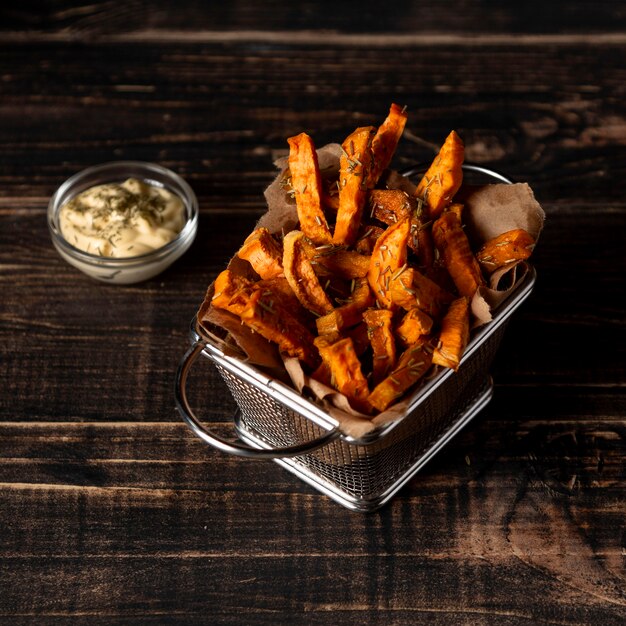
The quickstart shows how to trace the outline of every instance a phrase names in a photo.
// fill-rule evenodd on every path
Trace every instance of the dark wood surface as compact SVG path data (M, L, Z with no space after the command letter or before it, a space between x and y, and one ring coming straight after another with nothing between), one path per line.
M0 14L0 624L183 624L623 624L626 620L626 438L624 294L624 236L626 217L626 11L620 2L528 2L507 13L503 3L473 0L456 5L395 2L384 10L355 3L250 3L158 2L91 3L60 1L22 2ZM286 137L305 130L320 144L345 137L355 126L379 121L392 100L409 105L410 120L396 164L427 160L451 127L465 138L468 159L530 182L548 215L535 258L539 279L531 299L515 314L494 367L495 398L478 418L379 512L366 515L345 510L272 463L231 458L205 447L181 422L174 409L173 377L188 340L187 329L207 287L263 211L262 191L274 174L272 160L286 150ZM51 245L46 224L47 199L65 178L86 166L118 158L156 161L183 174L198 194L201 210L198 237L191 250L164 274L139 286L115 287L95 283L62 261ZM234 404L205 367L192 380L193 401L220 432L227 433Z

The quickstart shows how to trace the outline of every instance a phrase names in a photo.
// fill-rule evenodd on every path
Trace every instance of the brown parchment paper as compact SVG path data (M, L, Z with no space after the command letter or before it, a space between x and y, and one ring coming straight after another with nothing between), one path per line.
M458 199L465 204L464 215L465 229L475 250L488 240L512 229L524 228L537 240L542 229L545 216L530 187L526 183L508 184L504 183L462 188ZM372 418L354 410L344 395L309 377L295 358L283 357L282 363L293 385L300 393L316 399L340 425L342 432L349 436L360 437L383 425L404 417L408 404L408 397ZM198 315L200 325L215 324L228 331L239 348L245 352L249 363L277 372L278 351L275 346L241 324L236 317L210 308L211 286ZM479 288L471 303L473 329L492 320L492 313L507 297L524 276L529 267L523 262L517 262L501 268L492 275L488 286ZM282 171L264 192L268 210L257 223L257 227L264 227L273 233L287 233L296 228L298 223L296 204L285 187L284 180L288 160L285 156L274 163ZM328 144L317 151L321 177L336 178L342 148L337 144ZM411 181L392 171L387 173L384 180L386 187L411 192L416 188ZM250 271L248 264L234 256L228 267L240 273ZM440 368L434 367L423 380L429 380Z
M473 249L477 249L492 238L511 230L520 228L525 230L537 241L542 230L546 214L535 198L530 186L524 182L514 184L491 184L464 190L461 199L465 205L464 210L464 221L467 234L473 245ZM522 280L528 269L526 262L517 261L500 268L491 275L488 287L479 287L472 301L473 328L488 322L492 319L491 311L496 309L508 296L517 283Z
M295 200L285 188L284 183L285 172L288 164L288 157L283 157L274 162L275 166L282 171L265 191L265 197L268 209L258 222L256 227L265 227L272 233L287 233L295 229L298 223L298 218ZM319 168L322 178L330 179L337 178L339 170L339 161L342 150L340 144L329 144L317 150Z

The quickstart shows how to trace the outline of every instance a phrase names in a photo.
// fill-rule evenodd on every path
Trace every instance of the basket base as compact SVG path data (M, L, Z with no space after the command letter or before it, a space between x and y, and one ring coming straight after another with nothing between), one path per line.
M458 415L454 417L447 427L436 437L414 463L381 493L366 498L358 497L339 488L334 484L311 470L309 466L298 457L281 459L274 459L274 461L322 493L348 509L361 512L372 512L382 507L430 460L463 428L488 404L493 394L493 383L491 377L487 377L477 389L470 403L466 404ZM240 420L236 420L235 426L239 436L244 442L262 449L272 447L246 429Z

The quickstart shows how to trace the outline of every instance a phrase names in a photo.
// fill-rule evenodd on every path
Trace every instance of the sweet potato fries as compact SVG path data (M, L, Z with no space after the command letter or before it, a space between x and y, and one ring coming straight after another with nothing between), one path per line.
M486 243L479 251L473 249L463 227L463 205L454 199L463 179L464 144L453 130L414 191L386 187L387 171L407 120L405 109L393 103L381 127L365 126L357 128L342 143L340 160L332 178L320 171L314 142L305 132L290 138L288 168L284 175L295 203L299 225L288 233L272 233L260 227L248 237L237 254L247 271L225 270L216 279L211 306L227 310L260 335L275 343L283 354L301 360L305 373L345 395L355 410L367 415L387 410L421 380L433 364L458 370L470 337L470 302L496 269L529 257L535 242L526 231L510 231Z

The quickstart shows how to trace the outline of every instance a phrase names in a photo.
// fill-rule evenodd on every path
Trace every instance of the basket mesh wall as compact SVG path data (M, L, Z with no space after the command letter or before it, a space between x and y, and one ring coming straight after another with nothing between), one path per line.
M339 439L311 453L291 459L293 463L354 501L376 499L404 475L442 434L470 408L485 389L488 370L505 328L504 323L482 343L469 358L465 359L458 372L450 376L436 389L424 395L416 406L390 433L365 445L351 444ZM325 432L304 416L271 397L263 390L237 377L216 363L217 368L241 410L240 429L275 448L305 442L320 436Z

